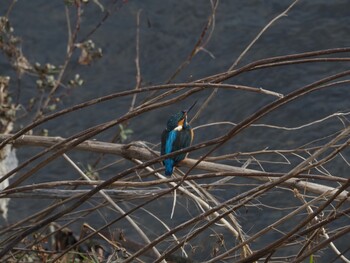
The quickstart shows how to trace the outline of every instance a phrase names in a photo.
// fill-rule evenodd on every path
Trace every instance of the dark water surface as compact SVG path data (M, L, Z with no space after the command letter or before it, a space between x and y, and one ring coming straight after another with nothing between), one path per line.
M140 24L140 64L143 86L164 83L186 58L195 44L206 22L211 9L209 1L138 1L120 2L114 12L90 38L103 50L103 57L89 66L78 65L76 54L64 78L65 83L78 72L85 81L84 87L75 89L58 107L63 108L91 99L116 92L134 88L136 71L135 64L136 13L142 8ZM340 47L347 47L350 43L350 1L301 1L285 16L270 27L244 57L238 66L263 58ZM200 52L174 81L179 82L197 79L226 71L246 47L266 24L289 5L292 1L221 1L217 10L215 26L211 39L206 48L208 52ZM67 41L67 28L63 1L42 1L17 1L10 16L10 21L15 30L15 34L23 39L22 49L29 61L59 65L63 64ZM336 112L347 112L350 107L350 96L348 84L318 91L299 99L264 117L259 123L292 127L301 125ZM229 81L229 83L264 88L285 94L322 78L348 69L350 64L337 62L279 67L245 73ZM294 132L283 132L267 128L247 129L215 154L260 150L266 147L280 149L291 149L338 131L343 124L333 118L320 128L308 128ZM240 91L219 90L200 118L193 123L193 127L213 122L239 122L275 98L270 96ZM101 104L44 124L41 128L49 129L50 135L66 137L103 122L122 116L130 108L131 96ZM170 114L188 106L197 98L201 104L212 91L208 90L195 95L181 103L143 114L130 122L130 127L134 132L129 140L140 140L157 144L166 121ZM266 226L268 222L281 216L278 212L248 208L248 213L239 215L241 222L248 234ZM61 159L45 168L32 178L33 183L61 179L77 178L76 172ZM13 199L10 204L10 223L15 221L43 208L48 201L32 201L26 204ZM95 4L90 3L84 11L78 39L83 39L102 18L103 14ZM262 202L282 208L294 205L293 198L276 190L265 196ZM225 133L231 126L221 125L196 130L195 143L214 138ZM21 85L21 101L36 95L35 78L24 76ZM14 73L9 67L6 59L0 55L0 74L13 76L12 86L16 85ZM339 169L335 166L327 167L330 173L339 176L349 176L349 167L342 165ZM225 199L246 189L229 186L225 192L217 192ZM96 137L97 139L109 141L115 132L116 127ZM28 159L36 150L27 151L20 149L18 153L20 161ZM123 168L114 165L113 169L105 170L101 176L106 179ZM3 15L10 1L1 1L0 14ZM71 153L72 157L86 165L87 161L76 153ZM326 253L324 262L335 257L333 253ZM170 212L168 205L162 211L166 217ZM139 95L137 103L141 102L145 95ZM185 208L178 207L176 217ZM109 1L100 1L108 7ZM271 240L258 240L263 244ZM275 167L266 165L272 172ZM163 205L155 204L153 210ZM251 168L260 169L254 163ZM97 220L86 218L95 224ZM340 244L340 248L346 248L346 244ZM198 152L191 155L198 156ZM251 183L255 181L241 181Z

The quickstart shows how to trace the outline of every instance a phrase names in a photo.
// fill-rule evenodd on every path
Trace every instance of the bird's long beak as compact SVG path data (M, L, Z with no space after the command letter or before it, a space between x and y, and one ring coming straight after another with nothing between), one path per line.
M193 107L194 107L198 100L196 100L190 107L189 109L185 111L186 113L187 115Z

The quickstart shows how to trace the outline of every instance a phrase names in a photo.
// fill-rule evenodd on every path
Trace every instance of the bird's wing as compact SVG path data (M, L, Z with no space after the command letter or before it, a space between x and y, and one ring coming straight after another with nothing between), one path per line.
M162 134L161 139L161 155L164 155L165 153L165 148L166 142L168 135L168 131L165 129Z
M187 147L190 146L192 139L192 135L190 130L188 129L184 129L186 130L178 131L174 130L170 131L164 130L162 134L161 143L161 155L167 154ZM175 163L175 164L179 162L185 158L186 157L186 153L182 153L171 158Z
M161 153L162 155L170 153L173 151L173 146L179 133L178 131L174 130L170 131L164 130L162 134L161 142Z
M165 152L166 154L170 153L174 151L174 144L176 141L179 135L179 132L175 130L173 130L168 133L168 134L165 145Z
M191 143L191 131L186 129L179 132L177 132L177 135L173 143L172 152L188 147ZM176 155L174 158L175 163L176 163L184 159L185 158L187 153L181 153L183 154Z

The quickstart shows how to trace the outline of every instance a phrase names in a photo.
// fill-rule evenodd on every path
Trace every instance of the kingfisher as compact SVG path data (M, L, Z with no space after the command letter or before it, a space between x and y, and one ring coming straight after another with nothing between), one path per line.
M163 132L161 138L161 155L169 154L170 153L190 146L192 142L194 134L193 130L187 121L187 115L189 111L193 108L196 102L187 110L181 111L171 116L167 122L167 127ZM186 157L187 153L182 153L169 158L168 158L163 161L165 168L165 175L169 176L172 175L175 164L176 165Z

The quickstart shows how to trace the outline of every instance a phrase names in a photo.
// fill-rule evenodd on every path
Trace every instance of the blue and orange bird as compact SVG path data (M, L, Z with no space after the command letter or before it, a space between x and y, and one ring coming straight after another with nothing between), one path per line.
M188 113L196 103L196 101L188 110L179 112L171 116L167 122L167 128L163 131L161 139L161 155L169 154L170 153L187 147L191 145L193 138L194 134L192 129L187 121L187 115ZM169 158L168 158L163 161L165 168L165 175L169 176L172 175L175 164L176 165L182 160L186 157L187 153L182 153Z

